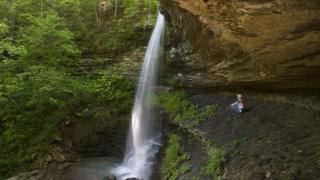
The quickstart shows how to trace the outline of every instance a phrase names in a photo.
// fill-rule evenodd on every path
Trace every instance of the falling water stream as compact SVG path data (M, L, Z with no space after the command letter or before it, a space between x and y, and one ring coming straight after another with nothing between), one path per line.
M123 162L121 165L114 169L114 172L119 179L125 179L134 177L145 180L150 179L154 162L155 155L158 151L161 144L161 140L160 123L155 120L153 110L151 104L151 99L154 94L158 70L159 61L161 57L161 51L164 34L164 17L159 12L158 15L157 22L148 45L138 85L131 117L131 126L127 142L126 154Z

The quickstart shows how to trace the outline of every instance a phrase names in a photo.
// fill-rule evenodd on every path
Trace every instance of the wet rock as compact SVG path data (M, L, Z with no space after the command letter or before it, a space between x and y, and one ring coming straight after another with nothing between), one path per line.
M52 156L48 155L47 155L44 160L45 164L46 164L50 163L53 159Z
M70 162L73 162L78 160L79 158L78 154L75 153L66 147L61 145L53 144L49 147L49 151L45 154L38 158L38 160L41 166L46 167L49 165L53 165L59 169L63 169L66 167L68 167Z
M28 172L17 174L19 175L6 179L9 180L28 180L33 179L31 180L36 180L40 179L39 172L39 170L35 170L33 171Z
M37 153L32 153L31 156L31 160L36 160L36 159L38 155Z
M133 177L125 179L126 180L144 180L142 178L138 178Z
M66 148L71 149L72 147L72 141L68 140L70 139L65 139L67 140L64 140L64 144Z
M65 127L66 126L69 126L71 124L71 120L70 119L64 122Z
M66 161L66 158L64 154L60 153L57 153L57 152L53 154L53 159L58 162L63 163Z
M266 178L270 178L272 174L271 172L267 172L265 176Z
M156 86L156 92L159 93L170 92L168 91L172 90L172 88L167 86Z
M117 180L116 176L114 175L109 175L105 177L104 176L103 180Z
M62 142L62 138L60 136L56 136L56 138L55 136L53 141L56 143Z
M71 162L67 162L65 163L64 163L58 166L58 169L61 170L65 169L71 166L73 164Z

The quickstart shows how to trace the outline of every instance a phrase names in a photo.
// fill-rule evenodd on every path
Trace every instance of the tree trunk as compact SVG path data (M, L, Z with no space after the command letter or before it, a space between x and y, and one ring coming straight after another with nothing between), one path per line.
M114 5L115 9L114 10L114 17L117 17L118 4L118 0L115 0Z

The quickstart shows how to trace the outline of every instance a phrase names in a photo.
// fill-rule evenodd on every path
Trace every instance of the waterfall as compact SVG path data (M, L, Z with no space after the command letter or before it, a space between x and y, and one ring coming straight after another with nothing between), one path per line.
M161 57L161 51L164 34L164 17L159 12L158 14L157 22L149 42L147 50L144 59L144 61L135 97L134 107L133 108L131 118L131 126L127 142L126 155L122 164L118 167L114 169L114 172L119 179L124 179L132 177L148 180L152 172L152 168L155 155L158 151L160 145L160 123L155 120L151 102L152 97L154 94L155 89L154 89L157 77L159 61Z

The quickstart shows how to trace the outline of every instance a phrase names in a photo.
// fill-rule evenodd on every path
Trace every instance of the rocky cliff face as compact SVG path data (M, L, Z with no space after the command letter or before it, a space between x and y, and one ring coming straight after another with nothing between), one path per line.
M228 86L264 88L297 88L320 89L320 1L308 0L160 0L163 11L171 27L170 40L170 50L168 54L172 67L176 68L175 73L190 86L204 86L208 87L219 86Z

